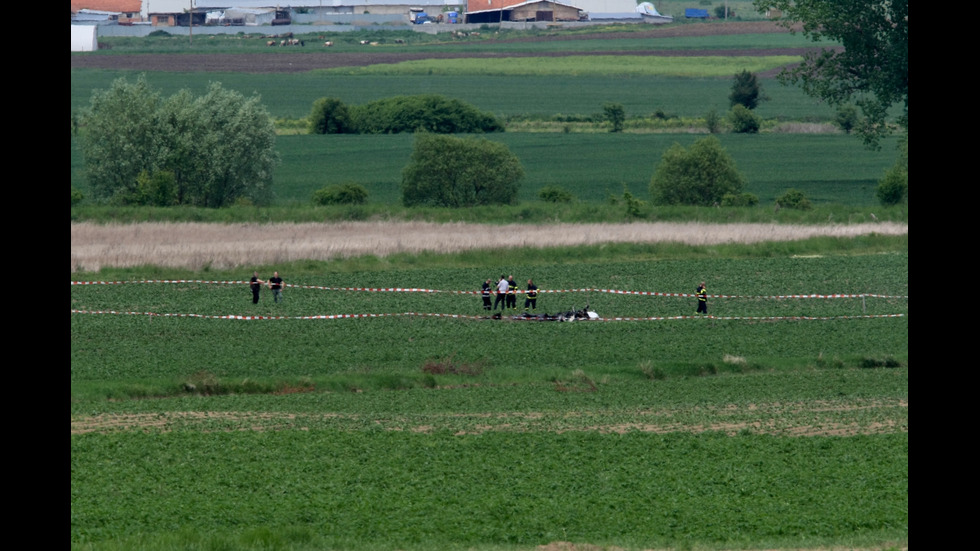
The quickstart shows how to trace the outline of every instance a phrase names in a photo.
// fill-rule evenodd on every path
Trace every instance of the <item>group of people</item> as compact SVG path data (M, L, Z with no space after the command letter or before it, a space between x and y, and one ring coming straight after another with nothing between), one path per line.
M487 279L482 286L481 294L484 311L497 310L498 304L504 310L508 309L517 310L517 285L513 275L506 277L502 274L495 286L491 284L491 279ZM524 307L525 311L536 309L536 303L538 288L530 278L527 282ZM496 298L491 307L491 300L495 288Z
M517 285L513 275L506 277L502 274L495 286L491 284L491 279L487 279L482 286L481 294L484 311L497 310L498 305L503 310L517 310ZM252 292L253 304L258 304L262 285L267 285L272 291L274 302L279 304L283 299L282 291L284 286L283 279L279 276L279 272L275 271L272 277L267 281L261 280L258 276L258 272L254 272L250 280L250 287ZM525 294L524 311L535 310L538 290L532 279L528 279ZM696 315L707 315L707 297L706 284L702 281L696 290L697 304L697 310ZM496 300L492 301L494 289L496 293Z
M262 285L267 285L272 292L274 301L276 304L283 300L282 292L284 287L283 280L279 275L279 271L275 271L273 277L266 281L261 280L258 276L258 272L254 272L250 280L250 286L252 293L252 298L253 304L258 304Z
M491 279L487 279L482 286L481 294L484 311L497 310L498 305L503 310L510 309L517 310L517 284L512 275L506 278L502 274L495 287L491 283ZM536 310L536 301L538 293L538 287L529 278L525 295L524 311ZM706 284L703 280L696 289L697 305L696 315L707 315L707 295ZM491 306L494 289L496 290L496 299Z

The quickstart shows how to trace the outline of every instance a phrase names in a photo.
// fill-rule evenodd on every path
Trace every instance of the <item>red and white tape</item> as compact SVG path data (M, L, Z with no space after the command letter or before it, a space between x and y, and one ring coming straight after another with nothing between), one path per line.
M908 299L907 295L890 295L871 293L836 293L828 294L750 295L709 294L708 298L737 299L773 299L777 300L794 299L851 299L855 298ZM354 292L437 293L471 295L479 295L483 291L464 291L401 287L378 288L372 287L331 287L325 286L285 284L287 288ZM71 286L143 284L204 284L227 285L250 285L249 281L221 280L136 280L134 281L72 281ZM537 293L569 293L590 292L621 295L670 297L688 298L695 297L696 293L681 293L590 288L578 289L539 289ZM514 294L526 294L527 290L518 290Z
M245 315L216 315L177 313L167 313L103 310L77 310L71 309L70 314L115 315L125 315L159 317L240 320L326 320L395 317L431 317L480 320L491 319L487 316L456 314L407 312L396 313L344 314L295 316ZM618 321L662 321L696 319L726 320L773 321L802 321L839 320L906 317L904 313L892 314L828 316L732 316L694 315L639 317L621 317L599 318L591 321L613 322ZM520 318L514 319L506 317L502 318L511 321L526 321L530 322L541 321L533 318Z

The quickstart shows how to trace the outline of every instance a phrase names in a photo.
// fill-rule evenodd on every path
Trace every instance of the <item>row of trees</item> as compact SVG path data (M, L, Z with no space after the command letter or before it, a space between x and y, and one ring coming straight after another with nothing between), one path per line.
M408 132L425 132L445 134L460 133L486 133L504 131L504 124L492 114L480 111L475 107L462 101L434 94L399 96L377 100L363 105L349 106L336 98L320 98L314 102L310 117L309 130L311 134L390 134Z
M118 78L109 89L95 92L89 108L80 119L80 140L91 188L95 197L116 204L183 205L218 207L230 204L243 197L256 201L268 200L273 171L279 160L275 147L275 129L271 118L256 96L248 98L213 82L204 95L196 97L188 90L182 90L168 98L163 98L140 77L134 84Z

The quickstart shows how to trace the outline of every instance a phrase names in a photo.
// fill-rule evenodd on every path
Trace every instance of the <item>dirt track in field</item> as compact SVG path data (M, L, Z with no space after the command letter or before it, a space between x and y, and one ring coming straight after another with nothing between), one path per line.
M370 51L351 53L338 53L310 44L301 52L286 52L279 48L271 48L265 53L231 54L218 53L206 54L193 54L71 55L71 68L90 68L147 71L272 73L290 73L333 68L388 64L421 59L542 57L582 56L584 52L410 52L399 52L390 45L384 47L384 51ZM652 38L744 34L784 33L788 30L768 21L722 24L695 24L663 28L654 27L647 31L635 32L579 34L531 37L502 41L498 43L521 43L591 39L602 40L629 38ZM666 57L697 56L764 56L783 55L798 56L812 49L806 48L741 50L682 50L604 51L593 55L659 56ZM440 44L439 48L444 49L447 44ZM266 40L255 35L255 40ZM375 47L365 46L369 51Z
M373 426L382 430L430 433L449 429L459 435L489 432L579 432L620 433L640 432L663 434L679 432L693 433L718 432L733 435L746 431L756 434L767 434L794 437L817 436L844 436L908 432L907 417L908 402L903 400L856 400L851 403L835 404L816 402L754 404L739 407L734 405L717 408L700 408L700 413L711 413L712 422L676 421L692 412L684 410L654 410L639 412L634 423L605 423L603 412L560 416L539 412L506 412L420 415L416 418L390 418L374 420ZM307 430L326 425L343 430L362 430L365 419L358 414L311 414L252 412L196 412L187 411L145 414L105 414L93 416L71 416L71 434L137 431L167 432L178 429L211 432L251 430L256 431ZM858 419L876 411L883 417L875 422Z

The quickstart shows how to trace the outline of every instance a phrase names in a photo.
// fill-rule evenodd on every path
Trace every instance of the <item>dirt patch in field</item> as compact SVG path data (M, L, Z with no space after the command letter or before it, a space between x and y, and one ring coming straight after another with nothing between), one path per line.
M71 434L125 432L129 431L166 432L177 430L195 430L205 432L307 430L326 428L337 430L361 431L367 425L387 431L407 431L427 434L449 430L459 436L495 432L590 432L623 434L633 432L662 434L682 432L687 433L720 432L730 435L742 433L779 435L789 437L862 435L908 433L908 400L860 400L830 407L822 402L753 404L748 406L704 407L653 410L634 413L634 422L608 421L622 416L620 412L600 411L551 413L533 412L459 413L376 418L353 414L311 414L252 412L172 412L148 414L109 414L71 417ZM876 420L867 420L872 413Z
M424 59L545 57L561 57L588 54L583 52L448 52L444 49L452 44L439 44L439 52L398 52L395 46L384 46L384 51L377 51L377 47L365 46L376 51L354 52L334 52L310 45L302 52L283 52L276 48L264 53L155 54L71 55L71 68L89 68L142 71L196 72L288 73L344 67L356 67ZM727 24L696 24L671 27L655 27L645 31L633 32L611 32L584 34L560 33L550 35L495 41L499 43L523 43L576 40L601 40L747 34L786 33L787 29L770 22L744 22ZM617 55L670 57L693 56L770 56L779 55L800 56L813 48L775 48L769 49L607 51L591 55ZM471 47L473 42L459 43ZM266 40L254 34L255 40Z
M452 253L469 250L526 247L593 245L607 243L656 243L671 242L698 245L800 240L820 236L851 237L870 234L900 235L908 233L908 224L881 223L809 226L757 224L645 223L617 224L517 224L495 227L498 231L488 231L487 225L460 223L442 224L423 222L347 222L331 224L205 224L201 223L71 224L70 272L96 271L104 267L122 267L152 265L177 268L200 269L207 266L220 270L250 265L276 264L300 260L326 260L371 255L382 257L394 254L423 252Z

